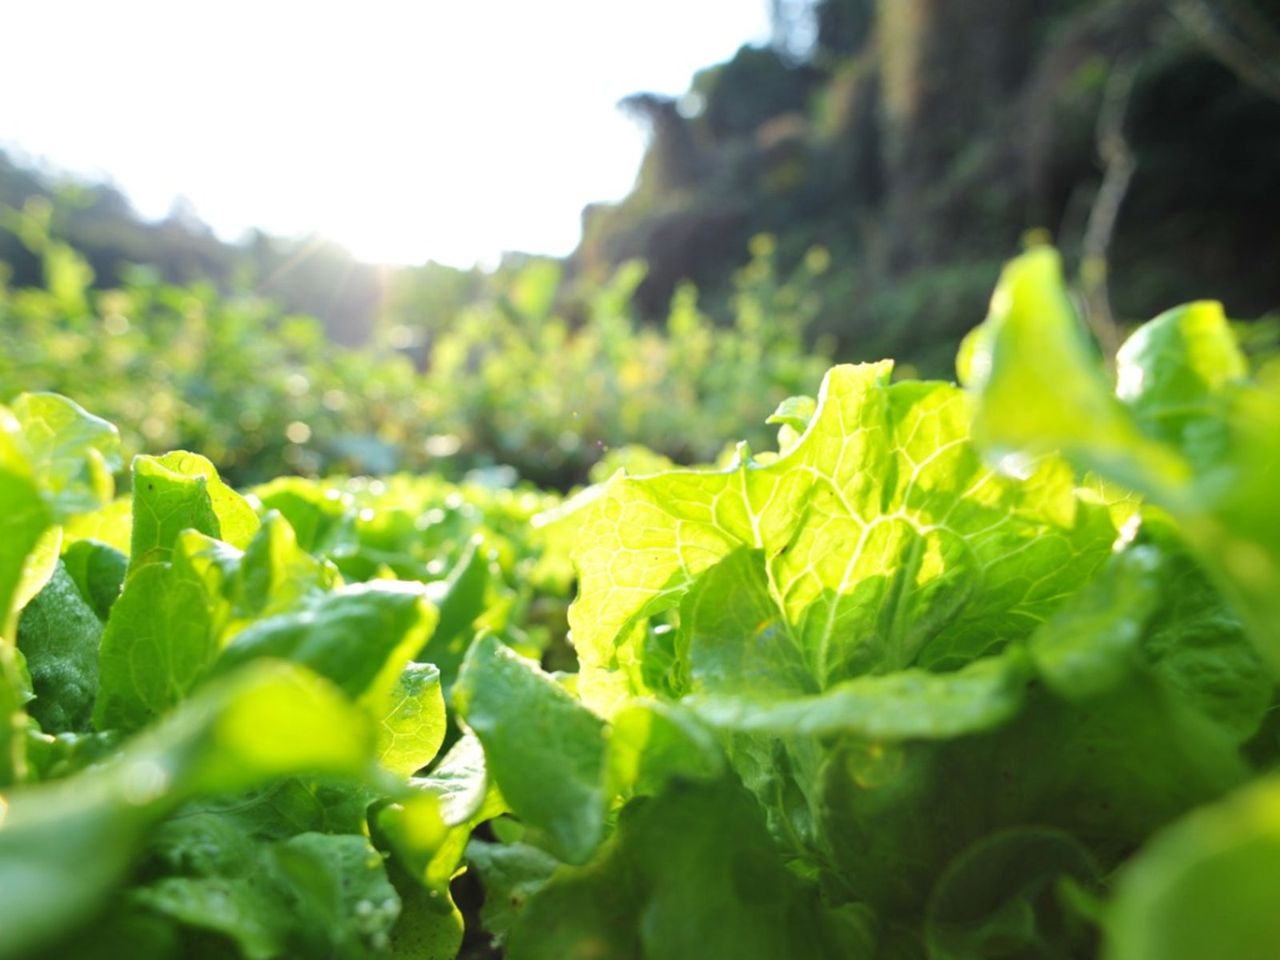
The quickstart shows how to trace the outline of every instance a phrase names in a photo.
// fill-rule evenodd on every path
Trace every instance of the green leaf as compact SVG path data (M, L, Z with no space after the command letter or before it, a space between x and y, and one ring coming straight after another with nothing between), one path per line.
M560 869L530 897L511 930L506 955L513 960L571 960L637 958L680 960L711 957L770 960L785 957L871 956L872 943L866 931L851 930L820 906L816 890L805 887L784 865L751 798L735 783L676 786L656 798L634 801L623 810L615 837L584 867Z
M452 911L448 888L459 867L471 832L477 825L500 815L509 809L489 779L483 746L473 734L464 734L428 776L411 778L411 792L396 802L390 803L377 812L376 823L405 872L418 885L431 893L435 910Z
M443 743L446 729L446 716L439 671L431 664L411 663L403 668L391 698L391 705L379 727L379 754L382 765L393 772L407 776L426 766L436 755Z
M388 872L399 893L402 904L402 912L390 935L392 960L455 960L459 955L464 933L464 921L460 912L449 900L449 909L441 909L441 897L424 888L390 865ZM397 883L397 877L404 878Z
M798 753L790 768L803 793L786 803L797 803L812 821L797 816L802 847L836 882L845 897L918 925L930 892L949 862L969 845L1003 829L1030 824L1057 829L1086 842L1107 870L1159 827L1240 784L1248 771L1223 733L1173 697L1149 674L1140 670L1119 685L1078 705L1034 686L1016 720L989 731L942 741L885 742L852 738L833 741L816 755Z
M690 703L700 717L718 727L744 733L765 733L781 736L825 736L842 732L875 740L948 739L999 727L1020 710L1031 673L1021 651L1012 651L1000 657L985 658L954 672L938 674L911 668L886 675L861 677L841 683L816 696L770 701L728 697L693 698Z
M13 609L15 614L19 614L35 596L42 591L53 575L58 563L62 539L62 528L55 526L47 527L30 549L25 559L13 599Z
M1112 689L1129 676L1139 663L1139 646L1149 619L1161 598L1160 579L1162 557L1155 547L1139 546L1116 554L1094 581L1086 585L1034 634L1028 646L1036 670L1050 688L1066 699L1086 700Z
M1067 960L1095 953L1094 933L1080 922L1061 893L1063 882L1072 882L1089 891L1099 890L1102 874L1087 849L1068 835L1059 831L1022 827L988 836L964 851L946 868L931 896L925 921L925 934L930 960L972 960L979 957L1032 956L1046 960Z
M474 637L474 622L485 611L487 590L489 585L489 565L479 540L471 540L443 583L432 585L433 597L439 609L439 620L430 638L416 658L432 663L439 668L445 690L451 692L464 657Z
M1198 303L1166 313L1138 330L1118 352L1118 399L1110 390L1070 310L1055 253L1040 248L1007 265L985 323L971 334L962 373L978 400L973 432L996 458L1060 451L1081 474L1092 473L1137 492L1170 512L1207 569L1238 610L1273 672L1280 670L1280 512L1271 507L1280 478L1280 381L1273 376L1254 383L1244 378L1244 364L1217 305Z
M53 517L37 487L30 463L22 447L20 423L4 407L0 407L0 539L6 546L0 553L0 634L10 642L14 639L11 618L21 605L16 602L21 594L24 601L34 594L23 587L28 558L52 523Z
M211 537L221 539L240 549L248 545L260 522L247 501L224 484L209 461L195 454L179 451L159 457L139 456L133 460L133 528L130 551L130 571L149 563L169 561L178 536L183 530L192 529Z
M810 424L816 411L816 402L814 398L806 396L794 396L784 400L770 417L766 418L766 423L779 425L778 438L778 452L785 454L793 448Z
M766 420L767 424L789 425L797 434L803 433L813 418L817 407L815 398L807 396L795 396L786 398Z
M114 496L114 475L122 466L118 431L113 425L87 412L67 398L51 393L27 393L15 398L11 408L21 427L32 469L47 503L57 518L89 511L105 505Z
M349 696L363 700L380 717L386 712L403 669L422 645L435 623L435 610L426 602L423 584L393 581L374 581L344 587L319 596L297 609L255 622L235 636L218 657L216 671L224 674L251 660L266 657L287 659L304 665L339 685Z
M833 368L824 382L813 423L793 451L764 467L743 463L725 473L676 471L649 478L614 477L591 508L575 554L582 582L569 618L583 670L581 689L589 703L608 713L630 695L649 693L635 624L680 604L680 645L688 650L694 690L731 694L811 695L851 677L917 665L934 669L958 666L1026 636L1105 560L1116 533L1104 506L1077 498L1069 472L1057 461L1029 464L1022 481L986 467L968 439L970 404L960 391L943 383L887 383L889 364Z
M1211 957L1263 960L1274 956L1276 943L1280 941L1280 912L1276 890L1280 890L1280 777L1272 775L1245 788L1221 803L1197 811L1155 837L1120 876L1107 927L1106 957L1110 960L1200 960Z
M1180 703L1216 725L1232 742L1243 743L1257 731L1272 701L1274 685L1238 621L1165 519L1148 512L1133 544L1115 554L1095 580L1087 584L1035 633L1028 646L1038 674L1058 696L1083 703L1121 684L1137 671L1143 671Z
M1187 480L1188 467L1142 435L1121 403L1112 395L1101 365L1071 307L1062 278L1060 259L1052 249L1040 246L1006 265L984 323L971 333L958 363L960 379L979 399L974 415L973 438L998 458L1025 452L1036 454L1058 450L1074 463L1084 454L1096 463L1099 474L1133 488L1135 476L1148 469L1159 484L1178 485Z
M130 893L132 900L187 927L215 931L234 941L243 955L251 960L285 956L365 958L386 957L391 930L400 914L401 902L385 871L382 858L364 836L325 834L307 831L271 843L228 826L226 817L206 816L201 836L206 848L224 854L217 864L200 863L200 847L178 859L177 867L196 874L164 877Z
M272 510L262 518L261 525L246 548L238 568L236 596L236 612L241 618L250 619L283 612L296 605L305 598L332 589L340 580L336 570L330 565L313 557L300 548L293 529L281 514Z
M247 960L269 960L282 955L285 948L284 925L285 905L268 878L260 874L251 873L241 877L166 877L132 892L132 899L154 912L173 919L182 925L215 931L231 939Z
M1183 451L1193 463L1208 464L1222 454L1224 397L1248 378L1247 363L1235 340L1220 303L1203 301L1169 310L1138 329L1117 352L1117 396L1131 410L1144 431Z
M467 823L491 805L491 784L483 744L473 733L466 733L451 747L439 764L434 767L428 776L413 778L410 783L417 789L432 793L440 799L439 811L443 823L451 827Z
M490 773L511 809L529 826L545 834L550 851L570 862L585 862L600 841L604 827L607 764L604 723L531 662L524 660L491 635L478 639L468 653L454 691L454 707L483 744Z
M301 773L364 776L374 751L374 732L369 721L330 684L296 666L274 663L256 666L200 692L152 730L134 740L106 762L61 781L14 791L7 795L7 813L0 827L0 885L7 893L0 901L0 959L20 958L90 915L122 878L154 824L182 802L203 795L244 790L270 779Z
M1148 519L1139 538L1162 550L1159 599L1144 636L1142 648L1144 662L1171 697L1214 724L1232 743L1242 744L1255 734L1272 708L1277 686L1254 645L1250 642L1238 617L1172 528Z
M541 888L560 864L558 860L536 847L521 843L509 844L490 843L473 839L466 847L466 858L470 869L477 874L486 894L480 910L480 918L485 930L496 944L501 944L529 898Z
M105 623L109 616L110 610L120 595L128 565L127 557L123 553L108 545L91 539L84 539L71 543L63 552L62 559L67 571L83 598L89 605L97 618Z
M296 477L281 477L254 491L265 513L274 510L281 513L295 532L298 544L303 550L317 555L356 541L350 497L344 497L331 490L327 491L318 485Z
M221 649L227 637L245 623L235 617L241 577L244 553L226 543L194 530L184 530L177 536L170 565L175 578L194 584L199 584L204 593L206 606L205 617L208 621L210 646L215 651Z
M382 858L365 837L304 833L272 847L274 866L284 879L285 907L294 919L293 927L299 938L297 955L332 957L336 960L363 960L384 955L389 951L391 931L402 909L399 897L384 870Z
M98 685L98 649L104 626L82 597L64 565L59 564L51 580L23 612L19 625L18 645L26 660L36 698L27 710L41 725L45 732L88 731Z
M188 567L154 561L134 570L112 609L101 640L99 656L100 685L92 719L96 728L132 731L142 727L181 701L212 665L219 651L213 628L211 604L203 581Z
M19 655L14 645L17 638L17 614L39 592L54 570L61 533L52 524L54 517L36 483L18 419L6 408L0 405L0 541L4 546L0 551L0 786L24 780L28 773L25 730L28 722L22 707L26 699Z
M614 715L609 732L608 759L615 789L627 793L659 793L673 780L712 780L724 775L725 757L710 730L691 712L681 707L657 701L636 701Z
M74 957L78 960L116 960L121 957L129 957L133 960L185 960L183 949L176 926L172 922L121 897L115 900L96 917L34 956L31 960L59 960L64 957Z
M131 547L133 521L131 497L120 497L101 508L89 513L77 514L69 518L64 525L64 541L69 544L84 540L92 540L100 542L127 556Z
M15 647L6 641L0 643L0 788L24 780L29 773L28 750L26 731L28 720L23 709L27 699L23 687L18 653Z

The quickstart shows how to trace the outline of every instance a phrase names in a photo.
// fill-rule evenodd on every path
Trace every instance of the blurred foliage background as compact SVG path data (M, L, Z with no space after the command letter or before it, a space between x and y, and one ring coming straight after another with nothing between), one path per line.
M1219 297L1236 318L1255 318L1280 310L1280 4L1273 0L1050 0L1030 5L981 0L774 0L774 41L699 72L681 99L637 92L619 105L648 131L648 149L629 197L585 209L580 247L563 262L513 253L494 271L360 264L331 242L254 234L237 244L222 242L181 203L161 222L143 222L111 185L77 182L0 157L0 400L28 389L59 390L122 426L138 451L190 447L210 455L241 485L283 473L437 471L503 485L516 476L563 489L622 462L644 465L636 444L681 462L714 460L747 424L760 424L790 394L811 392L830 361L894 356L912 372L948 376L959 337L981 318L999 265L1031 230L1049 233L1078 277L1080 300L1106 344L1107 334L1190 298Z

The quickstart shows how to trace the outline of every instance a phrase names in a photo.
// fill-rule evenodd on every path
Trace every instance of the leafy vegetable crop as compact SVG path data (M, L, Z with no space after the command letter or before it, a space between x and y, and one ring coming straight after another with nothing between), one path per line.
M456 475L508 464L526 478L565 488L583 479L619 437L684 460L713 458L732 436L768 437L762 418L788 394L811 389L829 363L825 339L806 348L806 330L820 306L814 284L829 257L815 252L789 276L780 275L767 237L753 245L753 259L734 279L732 300L716 310L725 324L715 323L692 286L679 289L661 326L638 322L637 290L646 273L637 262L623 267L606 283L576 279L571 309L559 304L570 292L549 260L501 270L472 292L475 303L444 303L430 280L422 293L395 292L379 343L348 350L328 340L318 320L289 314L244 288L221 293L208 283L174 287L146 269L127 272L121 289L93 290L93 271L82 254L50 234L40 205L21 214L0 208L0 234L10 220L43 263L46 287L11 287L0 267L0 402L26 390L71 392L79 403L120 426L127 452L158 453L177 446L201 452L237 483L261 482L282 473L433 471Z
M1117 356L1114 390L1071 313L1053 252L1039 248L1012 262L958 362L961 384L893 380L889 362L831 369L815 399L793 398L778 409L779 451L740 449L733 467L617 476L569 501L432 480L278 481L241 496L192 452L135 459L130 498L114 500L115 430L59 396L25 394L0 419L0 667L0 811L0 957L665 958L1270 958L1280 937L1280 733L1275 718L1280 582L1280 384L1273 368L1250 371L1217 304L1189 304L1140 327ZM563 644L571 558L578 582Z

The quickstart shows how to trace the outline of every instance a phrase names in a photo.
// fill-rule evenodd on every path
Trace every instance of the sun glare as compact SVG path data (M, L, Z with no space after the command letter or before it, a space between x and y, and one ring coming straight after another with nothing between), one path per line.
M666 0L605 5L581 0L490 4L375 2L352 8L291 2L249 3L239 0L200 9L149 0L113 4L54 2L23 5L5 15L11 36L46 37L70 69L48 69L46 43L14 43L0 62L0 84L25 93L5 104L0 143L63 169L111 177L145 216L162 217L180 194L221 234L233 238L253 225L287 236L321 232L366 259L394 262L492 262L508 248L564 255L577 242L583 205L624 195L632 184L642 148L641 132L614 108L619 98L641 89L679 95L698 68L729 56L741 44L768 36L766 0L720 0L692 5Z

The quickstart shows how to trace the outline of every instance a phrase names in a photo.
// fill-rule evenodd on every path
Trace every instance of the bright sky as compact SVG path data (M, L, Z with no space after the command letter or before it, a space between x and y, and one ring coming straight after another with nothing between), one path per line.
M111 178L147 217L162 217L181 193L220 234L233 240L253 225L284 236L323 232L365 259L401 262L492 263L504 249L565 254L576 244L583 205L624 196L634 180L643 144L641 129L615 109L620 97L643 90L679 95L697 70L728 58L742 43L768 39L768 0L361 0L250 0L197 3L174 0L39 0L6 7L0 59L0 145L65 170Z

